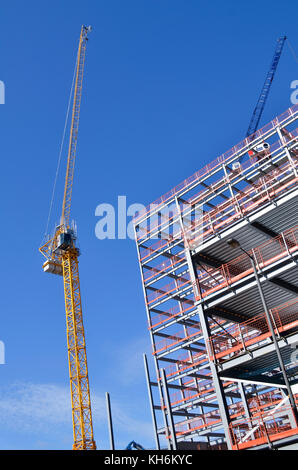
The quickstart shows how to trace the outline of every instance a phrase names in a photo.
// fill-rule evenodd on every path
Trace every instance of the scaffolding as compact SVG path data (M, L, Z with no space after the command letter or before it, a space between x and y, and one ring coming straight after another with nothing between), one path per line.
M189 448L232 449L270 448L283 446L298 441L297 412L297 396L293 392L293 387L298 381L298 355L295 349L298 343L298 129L298 106L295 105L151 204L134 218L135 233L155 370L156 380L151 379L146 357L145 366L156 444L156 448L181 449Z

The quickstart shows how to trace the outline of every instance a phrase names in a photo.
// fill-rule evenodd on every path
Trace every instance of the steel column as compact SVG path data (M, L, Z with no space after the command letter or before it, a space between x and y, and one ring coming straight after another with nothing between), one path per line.
M170 431L171 433L171 442L172 448L173 450L177 450L177 444L175 428L172 411L171 409L171 405L168 388L167 383L166 374L164 369L161 369L161 375L164 393L163 394L165 398L165 403L167 411L168 418Z
M111 409L110 396L108 392L106 392L106 404L107 408L108 424L109 431L110 445L111 450L115 450L114 442L114 438L113 427Z
M152 393L150 376L147 358L146 354L144 353L143 355L145 372L146 380L147 384L148 394L151 412L153 427L154 434L156 446L156 450L160 450L160 443L158 434L157 423L154 408L153 396Z

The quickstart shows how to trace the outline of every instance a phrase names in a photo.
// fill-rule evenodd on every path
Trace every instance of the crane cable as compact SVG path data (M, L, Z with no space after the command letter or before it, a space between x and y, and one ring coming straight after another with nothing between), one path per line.
M63 133L60 147L57 165L55 177L52 192L48 215L44 237L45 240L48 235L48 229L50 221L52 210L55 195L58 176L60 168L62 155L64 144L67 125L69 117L69 115L71 104L71 100L73 93L75 78L77 66L77 62L78 58L76 58L71 88L68 103L65 121Z
M287 38L287 41L286 41L290 51L292 53L293 57L296 62L297 63L298 63L298 59L296 54L291 44Z

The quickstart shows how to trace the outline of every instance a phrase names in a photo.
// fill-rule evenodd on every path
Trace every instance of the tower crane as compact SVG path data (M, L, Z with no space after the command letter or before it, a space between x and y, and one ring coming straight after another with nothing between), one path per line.
M78 264L78 258L80 254L77 244L76 230L70 219L71 204L79 120L86 46L88 39L88 34L91 28L83 25L81 29L76 64L73 100L67 163L61 219L59 225L55 228L53 237L49 240L39 249L46 259L43 265L43 271L63 276L65 302L68 358L71 396L73 431L74 443L73 450L96 449L96 445L94 440L90 396L85 337L83 321Z

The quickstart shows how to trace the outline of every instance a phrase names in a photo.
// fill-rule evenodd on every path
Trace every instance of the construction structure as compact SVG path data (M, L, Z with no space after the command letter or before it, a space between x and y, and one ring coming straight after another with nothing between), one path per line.
M295 105L157 200L134 218L135 233L155 369L155 378L150 375L146 356L145 365L156 444L156 448L183 449L258 449L282 447L298 442L297 398L294 387L298 380L298 247L298 106Z
M75 70L72 111L66 173L64 188L64 193L60 223L55 229L53 236L39 249L46 259L43 265L44 272L63 276L66 318L67 343L72 414L74 444L72 450L81 450L96 449L96 445L94 440L90 396L86 348L81 299L78 260L80 252L77 246L77 239L76 228L70 217L75 163L79 122L86 48L90 27L82 26L79 41Z

